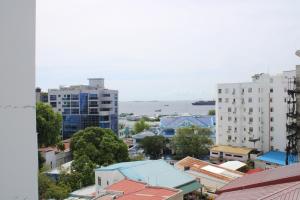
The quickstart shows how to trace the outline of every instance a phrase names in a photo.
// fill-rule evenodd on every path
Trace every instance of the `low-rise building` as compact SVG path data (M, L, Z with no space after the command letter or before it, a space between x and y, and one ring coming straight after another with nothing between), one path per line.
M70 148L70 141L69 139L63 141L64 146L64 150L61 150L56 147L57 146L51 147L49 147L39 148L39 153L40 151L41 155L45 160L45 165L52 169L59 167L63 164L68 162L72 160L72 154Z
M146 130L142 132L132 136L133 140L133 144L134 146L138 145L141 141L142 140L146 137L151 137L156 135L156 134L150 131Z
M142 182L125 179L106 187L104 193L97 198L97 200L111 200L115 199L122 200L181 200L183 199L183 195L181 191L181 190L169 188L161 187L148 186L147 184Z
M254 160L255 166L256 168L267 169L274 168L287 165L286 164L286 152L274 151L270 151L258 157ZM297 161L297 155L290 154L288 158L288 163L291 164L296 163Z
M173 166L162 160L144 160L146 161L125 162L111 165L106 167L102 167L95 170L95 180L97 192L98 194L107 187L122 180L127 179L144 182L151 186L155 186L171 188L178 189L182 190L183 195L189 194L199 189L200 185L195 178L177 169Z
M234 180L217 191L218 195L217 200L280 200L294 200L299 199L300 183L300 163L267 170L253 174L246 175L240 178Z
M215 193L217 189L218 189L224 186L230 182L235 179L243 176L244 174L240 172L232 170L216 165L200 160L191 157L187 157L175 163L175 167L183 171L184 171L198 180L199 180L201 185L205 192L211 193Z
M215 117L213 116L169 116L165 117L160 118L160 126L161 132L160 134L166 137L172 137L176 134L176 130L180 128L195 126L195 127L208 128L212 130L212 138L214 141L215 135Z
M227 146L223 145L217 145L219 146L215 146L210 149L210 158L212 162L217 163L225 161L236 160L243 162L245 162L249 160L250 158L250 154L253 152L255 152L255 149L242 147Z

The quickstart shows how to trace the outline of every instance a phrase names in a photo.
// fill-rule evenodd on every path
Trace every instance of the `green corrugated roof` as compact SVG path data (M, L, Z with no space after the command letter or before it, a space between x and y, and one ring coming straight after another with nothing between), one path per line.
M197 190L202 186L196 181L192 181L194 182L191 182L187 184L183 185L179 187L176 188L179 189L183 191L183 194L187 194L193 191Z

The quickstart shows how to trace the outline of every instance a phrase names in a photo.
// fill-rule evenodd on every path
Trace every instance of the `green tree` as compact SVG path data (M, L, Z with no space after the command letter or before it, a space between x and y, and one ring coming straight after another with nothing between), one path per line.
M44 174L43 173L39 173L38 179L39 195L39 199L51 199L62 200L68 197L69 194L71 190L70 189L68 186L61 183L57 184Z
M211 116L215 115L215 110L209 110L208 113L208 115L213 115Z
M134 133L136 134L141 132L150 128L149 124L144 121L146 120L142 119L140 120L134 124L134 128L132 129L134 129Z
M181 159L187 156L191 156L193 157L200 158L209 154L209 149L213 143L209 136L210 136L211 132L211 130L206 128L190 127L186 128L181 128L177 130L176 134L172 139L172 147L176 155L176 159Z
M49 146L56 145L61 139L60 133L61 131L62 122L62 118L61 114L57 113L56 113L52 110L51 106L40 102L36 104L36 119L37 123L38 141L39 147L44 146Z
M165 138L162 136L152 136L150 137L145 137L140 143L141 148L143 148L145 153L145 154L150 156L150 159L159 159L162 153L164 148L166 147Z
M70 145L73 155L74 160L71 167L71 174L66 174L62 175L61 181L67 185L69 181L69 185L72 189L78 189L78 188L94 184L94 169L98 166L102 166L125 161L129 161L128 150L127 145L121 140L109 129L104 129L96 127L90 127L83 130L79 131L72 136ZM75 179L77 183L73 183Z
M38 150L38 165L40 170L41 170L45 161L45 159Z

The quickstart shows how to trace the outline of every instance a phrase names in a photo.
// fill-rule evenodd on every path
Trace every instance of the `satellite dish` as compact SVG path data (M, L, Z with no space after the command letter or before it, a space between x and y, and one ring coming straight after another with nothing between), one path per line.
M298 50L294 53L299 57L300 57L300 50Z

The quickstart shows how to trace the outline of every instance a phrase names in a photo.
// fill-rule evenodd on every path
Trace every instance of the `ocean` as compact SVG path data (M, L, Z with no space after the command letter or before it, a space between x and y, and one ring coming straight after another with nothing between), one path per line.
M210 106L202 105L204 106L196 105L192 105L193 101L125 101L127 102L122 101L124 102L119 102L119 114L124 113L134 113L134 115L145 115L149 116L166 115L171 115L175 114L182 115L180 114L202 115L207 115L209 110L215 109L215 106Z

